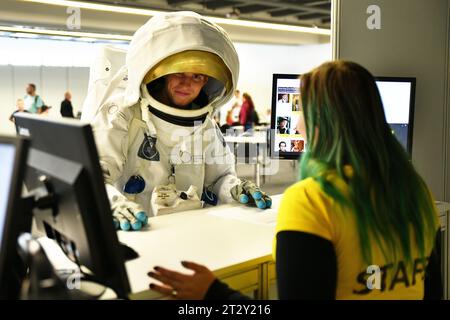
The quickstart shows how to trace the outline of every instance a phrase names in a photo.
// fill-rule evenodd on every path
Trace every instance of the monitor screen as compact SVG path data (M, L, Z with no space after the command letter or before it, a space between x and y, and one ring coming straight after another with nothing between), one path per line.
M7 216L7 212L11 190L13 173L15 162L15 145L11 144L0 143L0 177L2 177L0 180L0 244L0 248L3 241L4 228L5 226Z
M299 75L287 75L275 74L273 78L271 130L271 155L282 158L297 158L300 153L304 151L305 143L304 138L296 131L296 127L300 114L300 94L299 90L300 84Z
M56 195L54 204L49 208L35 208L34 213L37 228L45 232L48 237L56 241L63 251L71 260L84 268L89 269L98 282L102 283L116 291L121 298L126 296L130 290L128 279L124 264L125 260L123 248L120 244L113 224L110 204L108 200L95 142L91 128L88 124L71 119L46 119L35 115L21 114L16 117L16 125L20 134L30 136L31 140L30 152L25 172L25 186L30 193L42 197L50 193ZM44 183L43 177L46 177L47 183Z
M23 176L28 148L28 140L12 137L4 137L0 136L0 238L0 299L14 299L18 298L21 286L22 280L26 272L26 267L18 254L17 245L18 236L22 233L31 231L31 215L27 215L24 210L21 193Z
M391 126L392 132L407 151L411 154L412 148L413 117L414 113L415 85L415 78L403 78L377 77L376 81L382 100L387 123Z
M300 95L299 90L300 82L298 74L273 74L271 133L270 137L271 145L270 152L272 157L276 158L295 159L299 157L304 150L305 146L304 138L295 130L300 113ZM415 78L385 77L376 77L376 81L382 100L387 123L391 126L392 132L408 153L412 153L412 139L414 112L415 88Z

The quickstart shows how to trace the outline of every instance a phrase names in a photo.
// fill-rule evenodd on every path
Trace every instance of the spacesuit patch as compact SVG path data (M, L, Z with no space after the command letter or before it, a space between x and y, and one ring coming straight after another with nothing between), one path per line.
M132 194L138 194L144 191L145 187L145 181L141 176L137 175L132 175L129 179L125 185L123 190L125 193Z
M205 188L202 194L201 199L201 200L210 205L215 206L216 206L218 202L218 198L216 194L209 190Z
M138 151L138 156L146 160L153 161L160 161L160 156L158 151L156 147L156 142L157 138L156 137L148 136L145 132L144 135L144 139Z

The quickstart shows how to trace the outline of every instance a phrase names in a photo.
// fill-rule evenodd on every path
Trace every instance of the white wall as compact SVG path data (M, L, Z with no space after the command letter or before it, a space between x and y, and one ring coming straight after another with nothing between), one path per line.
M18 98L23 98L25 94L25 89L28 83L32 83L36 84L37 92L42 98L46 105L53 106L50 110L49 115L53 117L59 117L60 105L66 91L70 91L73 97L72 100L75 114L80 109L87 91L87 86L89 75L89 69L85 67L60 67L38 66L22 66L0 65L0 134L15 134L14 124L9 121L10 114L15 110L15 103Z
M81 109L87 90L89 75L89 67L93 54L98 46L103 44L95 43L40 39L8 38L0 37L0 134L15 134L14 125L8 120L15 107L16 99L24 97L27 84L32 83L36 84L38 93L46 104L53 107L49 112L51 117L59 117L60 104L64 97L65 91L70 91L72 95L72 101L75 115Z
M16 99L24 96L27 83L35 83L38 91L45 103L52 106L51 115L58 116L60 103L62 101L64 92L68 90L72 92L74 109L80 109L87 90L89 70L88 69L93 55L100 44L79 42L36 39L17 39L0 37L0 133L14 133L14 126L8 120L10 114L14 111ZM241 43L235 44L240 60L240 75L238 87L242 92L248 92L253 98L257 109L263 121L266 109L271 107L272 73L304 73L320 63L331 59L331 44L293 46L289 45L276 45Z
M272 84L272 77L273 73L301 74L306 72L326 61L331 60L332 54L331 44L327 44L300 46L282 45L270 45L242 43L235 44L240 60L240 75L238 84L238 88L242 93L247 92L252 96L256 108L262 119L264 119L265 111L271 107Z
M355 61L365 66L375 75L417 77L412 161L432 190L435 197L440 200L450 201L450 136L449 132L450 122L449 76L450 0L435 0L431 1L415 0L347 0L336 2L336 37L335 57ZM367 9L371 5L378 5L382 11L381 30L369 30L366 25Z

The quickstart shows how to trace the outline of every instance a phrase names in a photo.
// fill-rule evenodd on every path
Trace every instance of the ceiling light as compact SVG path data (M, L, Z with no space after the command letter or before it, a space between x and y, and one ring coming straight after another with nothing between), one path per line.
M25 33L14 33L13 35L14 37L23 38L36 38L39 36L35 34Z
M46 29L42 29L26 27L20 27L0 26L0 31L26 34L30 37L34 37L37 35L63 36L67 37L83 38L89 38L93 40L96 39L127 41L131 40L132 36L127 35L107 34L87 32L82 32L66 31Z
M252 28L264 29L293 32L316 34L330 36L332 32L328 29L304 27L300 26L283 24L262 22L246 20L231 19L206 16L209 20L222 25L229 25ZM22 1L69 7L75 7L85 9L110 12L130 14L148 16L152 16L163 13L164 11L153 10L110 5L105 4L91 3L81 1L61 0L22 0Z

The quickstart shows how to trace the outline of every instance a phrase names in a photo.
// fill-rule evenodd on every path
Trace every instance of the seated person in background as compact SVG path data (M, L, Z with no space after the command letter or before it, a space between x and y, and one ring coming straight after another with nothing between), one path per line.
M279 143L279 151L282 152L287 152L286 147L287 147L286 142L282 141Z
M282 134L288 134L290 133L290 129L287 127L288 123L288 122L287 118L283 118L279 123L278 127L277 128L277 133Z
M10 121L14 123L15 121L15 117L16 113L23 112L29 113L29 111L25 109L25 107L24 100L19 98L16 103L17 110L12 113L9 119Z
M381 98L373 76L359 64L343 61L335 61L324 64L301 77L301 93L305 124L300 123L298 130L303 132L310 144L301 161L301 181L290 187L284 194L277 219L275 251L278 292L281 299L440 299L442 295L439 254L439 223L436 208L428 187L413 167L406 152L394 136L386 122ZM195 272L190 276L158 267L148 275L166 284L165 288L152 283L150 288L178 299L233 299L246 298L219 281L206 267L189 262L182 262L183 266Z

